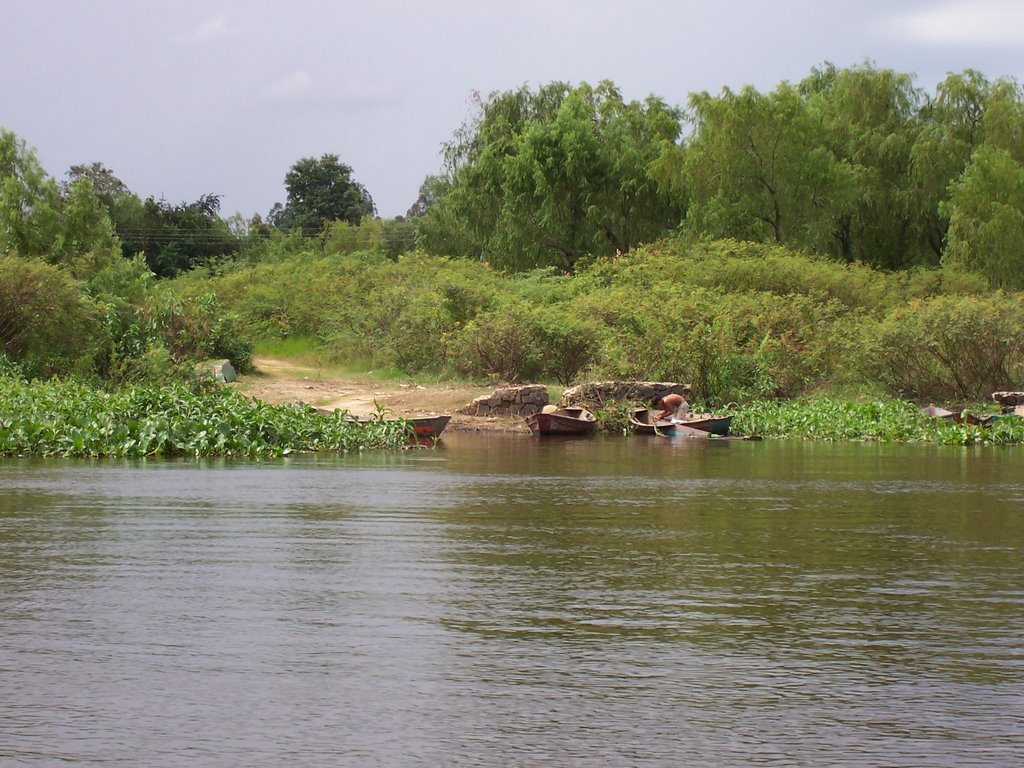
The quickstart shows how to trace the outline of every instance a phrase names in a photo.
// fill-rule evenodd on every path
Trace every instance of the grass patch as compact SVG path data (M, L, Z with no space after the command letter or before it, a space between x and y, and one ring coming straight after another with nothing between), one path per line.
M264 339L257 341L254 345L254 355L288 360L306 365L319 366L323 361L323 353L317 346L315 340L307 337L293 337Z

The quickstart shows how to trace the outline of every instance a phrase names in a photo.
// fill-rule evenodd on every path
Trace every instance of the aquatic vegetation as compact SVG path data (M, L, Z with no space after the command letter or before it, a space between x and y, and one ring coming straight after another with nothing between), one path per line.
M219 456L274 457L296 452L350 452L371 449L395 449L407 446L413 433L410 423L402 420L354 421L344 411L326 415L306 406L288 404L270 405L227 390L197 392L182 383L161 387L125 387L113 392L100 391L80 382L29 382L13 377L0 378L0 455L28 455L74 457Z
M844 402L824 397L815 398L780 401L758 401L736 408L732 431L737 434L754 434L766 437L830 440L874 440L888 442L930 442L953 445L998 444L1024 444L1024 417L996 417L991 425L983 426L933 418L923 415L918 407L910 402L894 399L858 403Z

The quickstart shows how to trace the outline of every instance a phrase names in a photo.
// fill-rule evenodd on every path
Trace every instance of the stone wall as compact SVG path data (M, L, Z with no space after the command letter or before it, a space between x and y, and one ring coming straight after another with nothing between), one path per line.
M559 406L582 405L593 407L600 407L609 401L628 402L635 402L643 404L650 404L670 393L681 394L687 401L691 399L691 385L672 382L610 381L584 383L566 390L559 401Z
M588 383L565 390L559 402L559 406L583 405L592 408L599 408L608 401L631 402L649 404L670 393L677 393L690 400L692 388L686 384L670 382L605 381ZM494 390L493 394L480 396L458 412L471 416L526 417L539 412L550 402L546 386L533 384L502 387Z
M549 403L547 388L542 385L520 385L497 389L490 395L484 395L477 398L470 404L459 411L459 413L474 416L526 417L539 412Z

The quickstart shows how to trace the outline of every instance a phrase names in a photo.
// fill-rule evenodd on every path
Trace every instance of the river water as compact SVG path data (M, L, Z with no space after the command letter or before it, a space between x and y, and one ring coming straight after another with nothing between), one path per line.
M545 439L454 434L433 450L345 457L299 457L276 461L0 461L0 766L601 766L1020 766L1024 752L1024 450L635 438Z

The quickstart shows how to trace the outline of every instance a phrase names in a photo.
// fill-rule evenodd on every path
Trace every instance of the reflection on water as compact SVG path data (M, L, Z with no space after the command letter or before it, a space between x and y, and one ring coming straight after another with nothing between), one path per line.
M1009 766L1024 763L1024 483L1021 451L642 438L546 440L454 434L434 450L340 458L303 457L275 462L1 462L0 474L0 764L165 766L480 765L647 766L662 765Z

